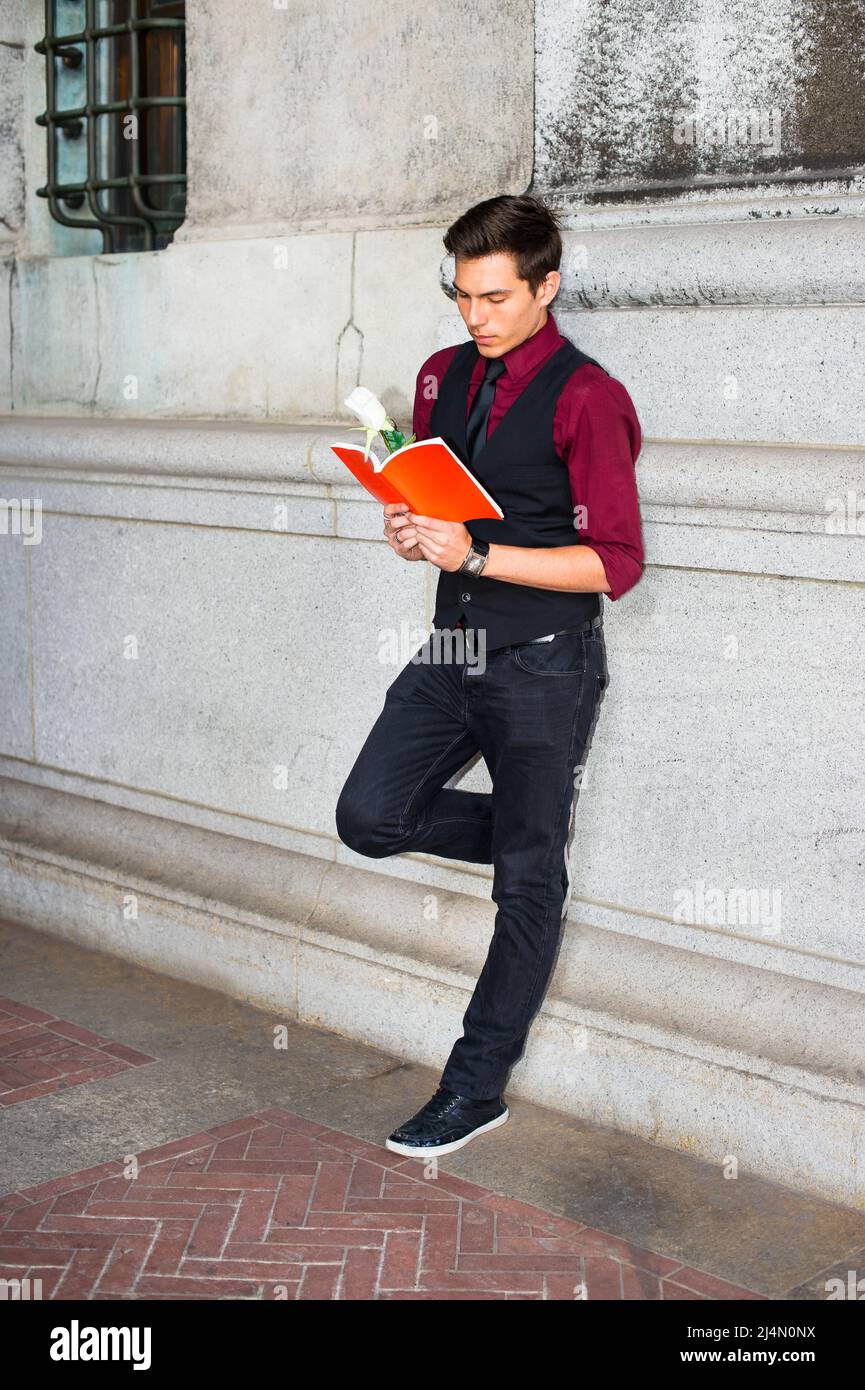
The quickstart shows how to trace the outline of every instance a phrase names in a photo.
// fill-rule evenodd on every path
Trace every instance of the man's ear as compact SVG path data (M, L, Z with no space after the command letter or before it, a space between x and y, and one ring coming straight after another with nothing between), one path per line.
M561 274L557 271L549 271L541 287L542 292L539 301L539 307L545 307L552 302L558 292L561 281Z

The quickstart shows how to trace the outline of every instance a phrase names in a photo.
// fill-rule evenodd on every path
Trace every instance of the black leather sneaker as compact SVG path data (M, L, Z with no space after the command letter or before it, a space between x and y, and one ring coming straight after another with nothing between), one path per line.
M506 1122L509 1116L509 1110L500 1097L484 1100L471 1099L440 1086L429 1102L410 1119L395 1130L386 1141L387 1149L409 1156L444 1155L458 1150L478 1135L493 1129Z

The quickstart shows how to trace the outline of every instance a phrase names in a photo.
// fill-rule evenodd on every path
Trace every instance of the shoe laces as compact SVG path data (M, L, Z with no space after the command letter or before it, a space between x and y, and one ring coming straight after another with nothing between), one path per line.
M434 1095L425 1108L428 1115L437 1117L443 1115L456 1104L460 1097L446 1087L439 1087Z

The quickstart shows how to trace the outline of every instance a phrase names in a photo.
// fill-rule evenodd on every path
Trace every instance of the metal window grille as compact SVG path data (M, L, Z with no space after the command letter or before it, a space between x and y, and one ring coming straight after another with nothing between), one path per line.
M185 214L186 188L185 69L185 0L45 0L45 36L35 47L46 59L46 110L35 120L47 130L47 183L36 192L47 199L52 217L65 226L102 230L104 251L153 250L167 246ZM71 215L86 204L91 217Z

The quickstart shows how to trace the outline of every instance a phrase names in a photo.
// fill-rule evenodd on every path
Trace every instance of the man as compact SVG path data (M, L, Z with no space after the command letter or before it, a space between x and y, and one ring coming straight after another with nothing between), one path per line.
M494 866L492 897L498 908L488 955L434 1097L386 1140L388 1149L411 1156L445 1155L508 1120L502 1096L507 1073L519 1056L553 968L570 890L567 858L580 773L607 675L600 594L616 601L640 579L644 560L635 472L642 432L626 388L560 334L549 306L559 289L562 241L554 216L540 200L527 195L494 197L471 208L450 227L443 242L455 260L454 288L471 340L432 354L418 372L413 427L419 439L441 435L501 506L505 519L449 523L387 504L383 531L393 552L408 562L428 561L439 570L433 633L399 674L338 798L337 833L355 851L375 858L414 850ZM443 786L480 750L492 779L491 794ZM447 631L481 643L484 660L434 658L433 641Z

